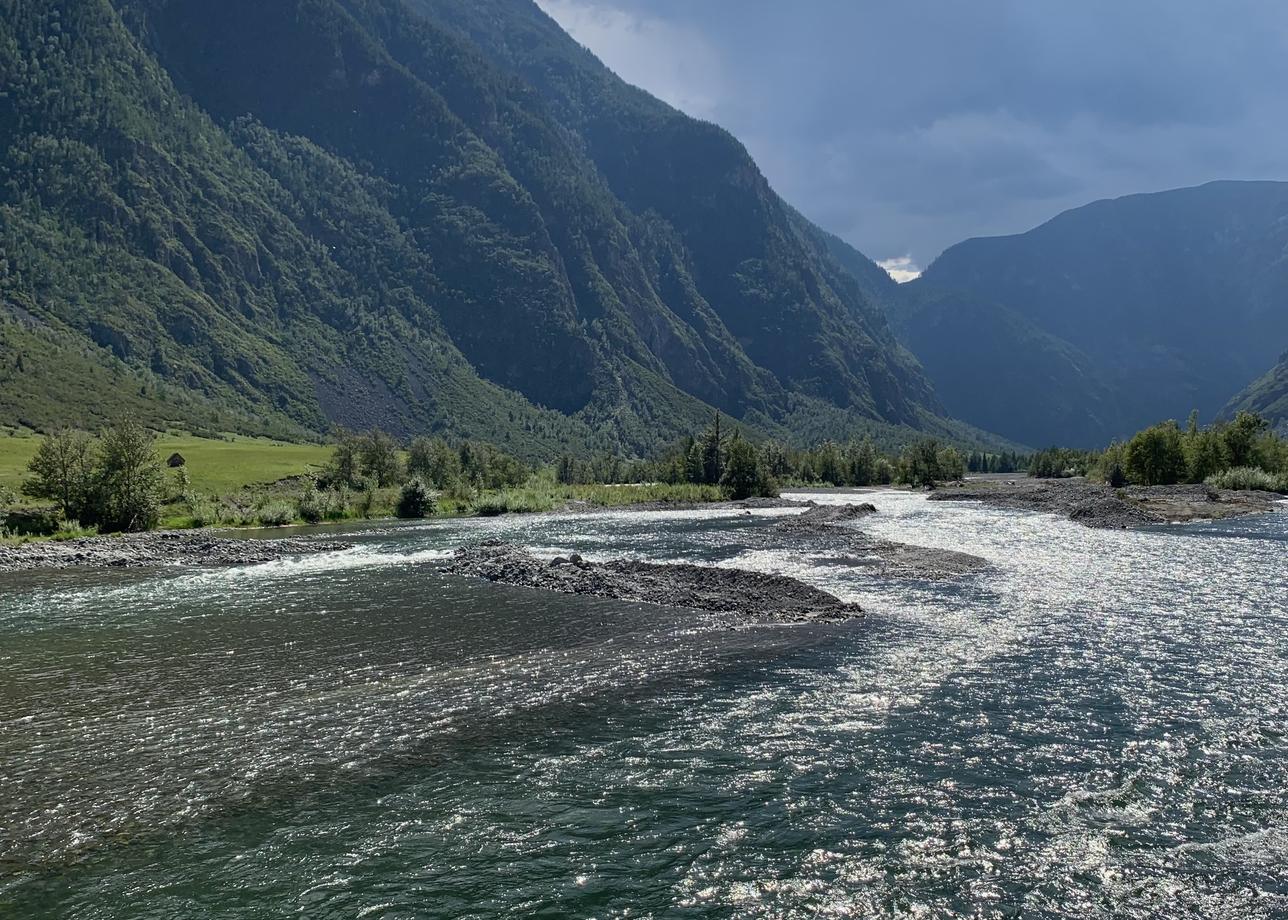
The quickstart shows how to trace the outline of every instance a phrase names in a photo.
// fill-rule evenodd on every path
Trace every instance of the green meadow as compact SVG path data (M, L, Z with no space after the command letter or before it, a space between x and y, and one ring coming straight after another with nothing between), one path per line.
M286 477L315 472L325 464L330 455L331 446L316 444L298 444L253 437L230 436L225 440L179 435L163 435L156 440L157 451L164 460L177 451L184 457L192 488L199 493L220 494L235 492L250 486L271 483ZM0 486L19 492L26 474L26 466L38 446L39 438L34 436L0 436Z

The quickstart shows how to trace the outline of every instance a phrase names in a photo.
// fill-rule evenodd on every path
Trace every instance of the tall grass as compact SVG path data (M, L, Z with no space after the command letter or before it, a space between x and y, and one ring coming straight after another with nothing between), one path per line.
M543 477L533 477L526 486L486 493L472 500L471 510L476 514L488 516L510 513L530 513L547 512L578 505L602 508L626 507L639 504L700 504L724 500L726 496L721 488L711 485L653 483L639 484L603 485L558 484Z
M1281 491L1286 477L1276 477L1257 467L1234 467L1208 477L1205 481L1206 485L1219 489L1242 490Z

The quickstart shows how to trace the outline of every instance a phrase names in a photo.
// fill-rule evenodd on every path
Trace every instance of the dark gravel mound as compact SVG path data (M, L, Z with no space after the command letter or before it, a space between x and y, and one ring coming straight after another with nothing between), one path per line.
M223 566L256 564L293 556L345 549L350 544L293 538L266 540L215 537L200 531L159 531L106 537L93 537L62 541L35 542L13 547L0 547L0 571L16 571L49 568L92 567L137 567L174 565Z
M748 622L809 622L842 620L862 615L861 607L787 577L718 567L683 564L659 564L620 560L594 564L575 556L545 561L514 545L501 542L486 542L459 548L443 568L448 574L483 578L503 584L574 594L732 614Z

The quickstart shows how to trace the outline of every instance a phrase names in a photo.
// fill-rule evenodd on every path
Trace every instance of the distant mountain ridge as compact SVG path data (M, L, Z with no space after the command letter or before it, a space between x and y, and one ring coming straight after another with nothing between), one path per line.
M568 449L646 452L722 411L769 435L805 440L869 429L980 436L946 419L933 387L824 234L778 199L741 145L724 130L683 115L614 76L528 0L234 0L213 4L191 0L0 0L0 316L1 423L45 426L64 421L95 423L115 411L137 411L156 423L284 432L324 430L333 423L486 438L540 457Z
M1063 443L1095 448L1162 418L1184 418L1192 408L1210 420L1249 381L1270 365L1288 340L1288 182L1215 182L1203 186L1101 201L1064 213L1029 232L1012 236L969 240L947 250L918 279L899 288L888 304L893 326L927 370L951 414L1028 444Z

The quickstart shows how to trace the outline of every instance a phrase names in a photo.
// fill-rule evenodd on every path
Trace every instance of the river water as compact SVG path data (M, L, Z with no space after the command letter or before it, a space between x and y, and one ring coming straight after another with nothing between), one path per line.
M0 916L112 918L603 917L1288 917L1288 513L1141 533L1093 531L1055 518L884 492L865 495L881 512L861 525L882 538L978 553L994 568L957 583L877 581L820 557L768 550L755 533L784 511L626 513L439 522L356 531L354 550L240 569L0 575ZM720 627L696 613L552 595L439 576L432 564L453 546L487 534L550 552L712 562L790 574L865 605L867 618L837 626Z

